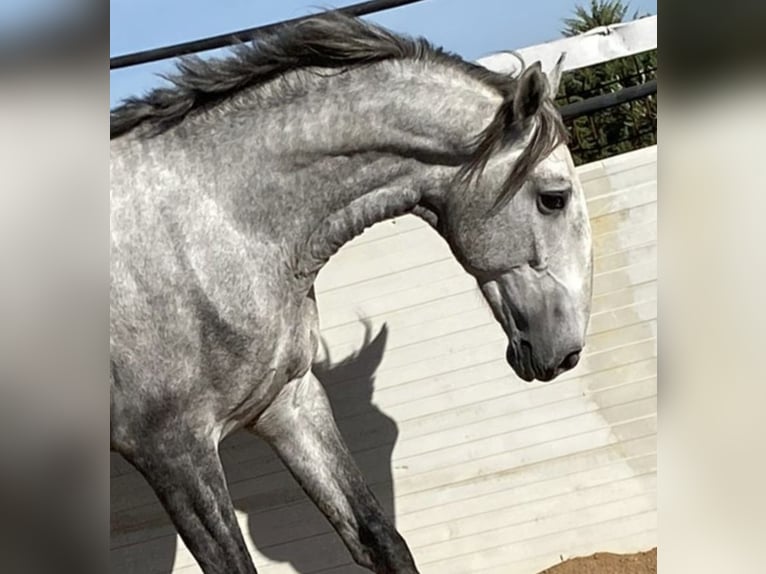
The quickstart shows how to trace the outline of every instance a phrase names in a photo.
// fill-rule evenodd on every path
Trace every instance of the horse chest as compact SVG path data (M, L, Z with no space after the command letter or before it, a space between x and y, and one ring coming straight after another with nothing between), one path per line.
M211 353L201 357L202 363L219 366L211 374L222 386L222 398L224 405L225 428L234 428L255 417L266 408L287 383L304 375L310 368L317 346L317 332L316 311L313 301L308 300L305 304L292 305L286 302L280 307L280 313L272 316L271 320L260 325L256 332L250 337L247 351L238 357L235 347L219 347L217 351L224 360L217 362ZM234 369L227 369L235 360L237 364Z

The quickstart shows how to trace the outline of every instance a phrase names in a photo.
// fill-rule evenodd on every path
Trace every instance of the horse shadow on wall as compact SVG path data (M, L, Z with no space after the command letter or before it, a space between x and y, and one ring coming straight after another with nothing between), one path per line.
M303 492L278 458L264 442L246 431L239 431L221 444L221 456L236 510L247 515L247 525L242 525L245 535L249 535L258 551L272 562L290 564L294 570L302 574L351 562L350 555L329 523ZM382 360L386 347L388 332L385 324L373 339L371 325L365 321L365 336L362 346L357 352L334 364L328 350L323 361L314 364L313 371L324 386L332 406L337 424L365 478L388 516L395 521L395 506L392 479L392 452L398 438L398 428L395 422L372 403L376 371ZM138 546L126 564L112 564L113 573L149 573L167 574L174 568L178 536L164 536L153 541L151 551L143 553Z

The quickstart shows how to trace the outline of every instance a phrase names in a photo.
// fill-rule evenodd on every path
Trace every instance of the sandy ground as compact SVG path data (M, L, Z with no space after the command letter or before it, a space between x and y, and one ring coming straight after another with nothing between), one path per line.
M585 557L572 558L545 570L539 574L657 574L657 548L648 551L625 555L608 553L598 553Z

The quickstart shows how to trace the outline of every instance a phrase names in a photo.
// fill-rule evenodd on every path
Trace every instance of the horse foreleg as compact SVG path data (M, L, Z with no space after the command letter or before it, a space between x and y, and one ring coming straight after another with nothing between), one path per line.
M175 430L164 434L161 439L141 443L141 452L127 457L130 461L144 476L152 487L174 523L179 533L205 574L257 574L237 522L216 445L213 441Z
M335 528L358 564L378 574L418 574L410 552L405 542L385 515L380 505L371 492L338 431L324 389L310 371L304 378L290 382L257 421L252 430L269 442L306 492Z

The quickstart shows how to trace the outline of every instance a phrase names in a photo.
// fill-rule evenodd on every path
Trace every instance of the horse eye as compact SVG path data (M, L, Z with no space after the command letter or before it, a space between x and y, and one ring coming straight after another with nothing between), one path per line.
M540 192L538 195L538 209L545 214L551 214L562 210L566 207L569 193L564 191L557 191L553 192Z

